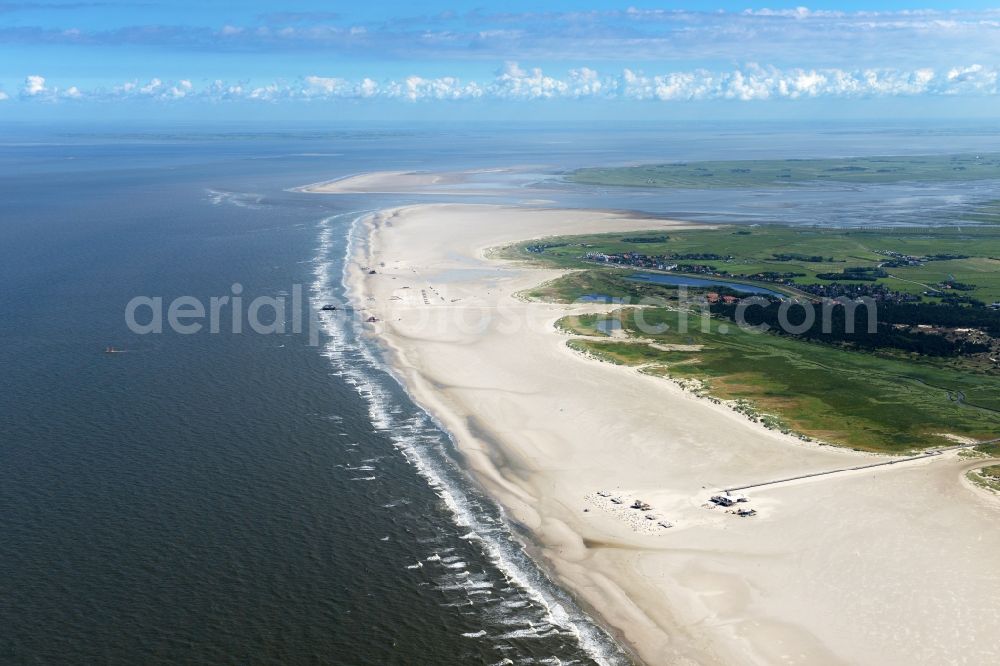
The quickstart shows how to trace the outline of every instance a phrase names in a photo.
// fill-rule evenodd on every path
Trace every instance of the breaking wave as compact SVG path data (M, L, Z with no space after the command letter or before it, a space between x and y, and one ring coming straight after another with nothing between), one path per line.
M564 654L552 658L559 663L581 663L580 658L601 664L623 664L628 662L620 648L582 613L564 592L551 583L526 554L504 522L501 509L472 486L451 455L452 443L443 429L428 414L408 402L405 388L384 361L373 343L363 338L355 327L357 319L321 311L315 314L326 337L321 350L338 376L364 399L373 428L388 437L393 446L428 484L448 510L456 530L445 538L453 543L473 543L497 571L472 572L464 559L448 553L456 549L438 547L422 556L406 569L432 568L436 573L437 589L465 595L457 604L473 606L481 615L485 629L465 637L495 641L562 636L577 647L580 659L569 659ZM362 239L365 212L328 217L319 223L319 241L313 264L312 303L351 302L351 293L345 282L345 269Z

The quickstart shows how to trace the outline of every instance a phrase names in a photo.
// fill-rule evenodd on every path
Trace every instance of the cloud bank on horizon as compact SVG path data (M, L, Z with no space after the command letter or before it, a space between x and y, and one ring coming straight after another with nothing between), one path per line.
M787 7L706 11L678 8L607 7L533 11L483 11L458 12L442 7L427 8L424 15L411 16L412 7L386 5L377 16L353 8L337 14L304 2L302 10L278 9L268 12L190 10L166 15L162 6L132 3L0 2L0 109L41 103L90 104L150 101L177 104L196 102L318 102L399 100L409 102L579 100L614 100L626 103L730 100L748 102L812 99L870 99L930 96L954 99L1000 95L1000 8L883 10Z
M20 89L19 99L50 101L68 100L115 101L143 99L161 101L198 100L222 101L241 100L275 102L286 100L391 99L415 102L422 100L486 100L605 99L677 101L730 100L741 101L827 97L846 98L931 95L998 95L999 69L976 64L939 71L929 68L910 70L781 69L753 64L726 72L700 70L647 75L625 68L619 73L606 75L587 67L571 69L562 77L545 75L540 67L526 69L510 61L488 81L465 80L449 76L430 78L414 75L398 80L377 81L368 77L353 80L332 76L309 75L290 82L277 81L263 85L215 80L197 87L188 79L165 81L155 77L145 82L131 81L112 86L82 90L75 85L64 88L50 86L42 75L28 75Z

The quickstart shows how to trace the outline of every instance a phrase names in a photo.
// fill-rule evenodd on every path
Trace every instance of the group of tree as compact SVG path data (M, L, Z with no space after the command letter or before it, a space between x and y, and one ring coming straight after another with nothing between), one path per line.
M991 311L922 304L911 305L859 304L855 307L845 307L839 304L827 309L809 304L787 306L783 316L781 301L771 300L765 304L760 302L750 305L719 302L710 305L710 312L743 325L755 326L766 325L769 332L797 337L813 341L842 345L864 350L891 349L928 356L947 357L974 354L988 351L988 345L963 339L951 339L939 333L914 330L915 325L924 323L938 326L979 328L1000 336L1000 315L991 312L992 320L982 314ZM814 318L804 330L800 330L809 320L807 309L813 310ZM893 324L907 324L904 328Z

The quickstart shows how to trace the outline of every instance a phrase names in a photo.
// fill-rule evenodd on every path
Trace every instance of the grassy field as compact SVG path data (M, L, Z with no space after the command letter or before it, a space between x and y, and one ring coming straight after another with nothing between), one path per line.
M975 449L981 454L1000 458L1000 442L995 442L993 443L981 445Z
M714 253L732 259L712 260L677 259L681 263L708 264L721 271L751 276L763 272L791 272L804 274L794 279L797 284L831 284L829 280L817 278L816 274L841 272L848 267L874 267L890 258L875 252L887 250L917 256L938 254L965 255L969 258L927 262L921 266L884 269L892 276L876 280L892 290L921 295L929 287L950 279L975 286L973 290L960 293L989 303L1000 300L1000 227L915 227L893 230L838 229L775 225L757 225L742 227L727 226L716 229L662 232L626 233L550 238L507 248L507 257L542 261L546 264L569 268L587 266L579 258L589 252L607 253L638 252L648 255L669 255L680 256L701 253ZM778 260L778 254L822 258L819 262L800 259ZM541 244L545 246L543 252L528 252L526 248Z
M995 377L952 369L928 362L894 359L808 343L790 337L754 334L712 319L704 332L698 320L691 319L688 332L678 332L679 312L662 307L640 312L647 325L667 324L670 329L652 336L636 323L636 309L623 309L621 327L634 341L573 339L570 344L575 348L614 363L645 366L645 371L678 379L696 379L704 383L709 395L722 399L744 401L749 412L772 414L767 424L832 443L870 451L900 453L919 448L952 444L942 433L989 439L1000 436L1000 395ZM600 335L598 315L562 320L560 328L583 335ZM961 403L954 398L961 393L966 397Z
M706 161L605 168L585 168L574 171L567 178L573 182L599 185L695 189L769 187L821 182L862 183L932 182L1000 179L1000 154L961 155L824 159Z

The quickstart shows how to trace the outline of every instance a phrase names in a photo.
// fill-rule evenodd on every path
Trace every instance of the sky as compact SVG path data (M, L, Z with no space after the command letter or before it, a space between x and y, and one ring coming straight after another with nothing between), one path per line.
M1000 2L898 2L816 1L805 7L795 3L699 2L621 2L591 1L462 3L433 0L421 2L211 1L0 1L0 120L235 119L274 121L349 119L409 120L541 119L780 118L997 118L1000 114Z

